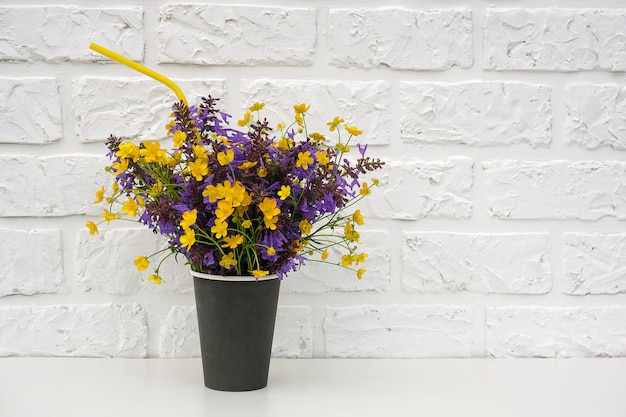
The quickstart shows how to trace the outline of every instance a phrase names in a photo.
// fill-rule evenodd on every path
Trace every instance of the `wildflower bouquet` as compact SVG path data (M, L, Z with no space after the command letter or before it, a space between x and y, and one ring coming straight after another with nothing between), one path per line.
M97 193L97 204L106 204L101 223L86 222L91 234L99 233L97 225L124 217L134 218L168 239L168 245L163 251L147 256L137 256L135 263L139 270L147 270L152 256L163 255L149 280L160 283L159 269L164 259L171 255L183 255L193 271L219 275L252 275L259 277L275 273L281 278L309 260L328 261L328 248L339 247L343 255L337 264L354 270L360 280L365 270L361 265L367 255L358 251L359 234L354 226L364 224L360 210L349 209L372 191L369 184L359 179L363 174L381 168L383 162L365 156L366 146L357 145L359 156L352 160L346 158L352 138L363 133L337 116L327 124L338 140L331 145L322 133L308 133L305 117L310 106L303 104L294 105L295 121L289 126L280 123L275 129L259 114L265 104L255 102L234 129L229 123L230 116L218 110L218 99L208 96L197 106L188 106L182 101L173 106L172 120L166 127L174 145L169 150L162 148L160 142L148 141L137 144L111 136L106 143L112 163L106 169L115 179L111 193L107 196L104 185Z

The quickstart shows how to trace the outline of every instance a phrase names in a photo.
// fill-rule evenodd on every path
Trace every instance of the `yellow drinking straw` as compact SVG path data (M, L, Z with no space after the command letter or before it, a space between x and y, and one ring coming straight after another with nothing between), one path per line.
M102 46L92 42L89 47L96 52L129 67L150 77L164 84L174 91L178 99L182 101L186 107L188 104L186 98L180 88L172 81L168 78L148 68L125 57Z

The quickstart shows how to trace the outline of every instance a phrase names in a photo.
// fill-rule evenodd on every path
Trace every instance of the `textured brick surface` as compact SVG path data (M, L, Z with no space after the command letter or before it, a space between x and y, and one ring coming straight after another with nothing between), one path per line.
M76 6L26 6L9 7L1 6L0 11L0 26L2 30L0 38L0 61L44 61L49 62L102 60L107 59L88 50L89 42L95 42L107 48L111 48L133 60L142 60L144 51L143 9L139 7L117 8L102 7L96 8L88 8Z
M472 198L473 180L473 159L464 157L452 157L441 161L416 161L400 160L388 161L382 170L376 173L381 185L364 204L367 208L367 213L375 217L386 219L392 219L413 220L423 218L468 218L472 216L473 208Z
M572 233L565 233L563 237L564 249L563 270L564 268L563 291L569 294L581 295L592 294L612 294L626 291L626 234Z
M258 80L243 80L242 85L242 97L244 105L249 106L255 102L262 102L266 103L263 113L274 126L281 121L290 125L294 120L293 105L305 102L312 105L306 114L307 128L309 132L321 132L332 144L337 140L336 133L330 133L326 124L339 115L351 126L356 124L363 132L358 141L374 145L389 144L391 140L391 113L384 111L391 106L391 83L380 81L273 80L267 78Z
M309 65L313 62L316 40L316 12L312 9L219 5L178 4L161 7L158 35L159 62L164 63L174 62L178 63L208 65Z
M626 329L623 324L626 319L626 307L617 305L597 307L548 307L530 306L508 307L487 307L487 351L489 355L500 358L521 357L593 357L626 356Z
M63 250L60 229L22 230L0 228L0 297L19 294L30 295L41 293L61 293L67 291L63 266Z
M484 65L486 69L505 70L545 70L568 71L590 70L621 71L626 70L626 51L624 47L624 38L626 34L626 9L583 9L547 8L545 9L487 9L485 14L484 33Z
M596 220L605 217L613 217L626 220L626 163L619 161L547 161L541 162L504 160L483 162L483 167L485 171L490 214L497 217L514 219L518 218L541 219L571 219Z
M88 357L145 357L147 353L147 338L148 330L143 309L137 304L116 304L111 303L95 305L84 304L33 306L0 306L0 356L65 356Z
M458 234L438 232L426 233L405 233L405 243L403 247L403 285L408 289L423 292L455 292L470 291L492 293L542 294L549 292L552 286L550 257L551 253L549 234Z
M144 78L81 77L73 81L72 90L72 100L74 107L76 133L80 142L104 141L112 134L124 139L153 140L164 139L167 134L165 127L169 120L173 105L177 100L173 92L168 88L152 79ZM174 80L185 93L190 104L200 104L200 98L209 95L227 100L225 85L223 80Z
M420 143L484 145L498 145L503 146L521 143L526 143L534 147L551 145L551 90L549 86L524 83L497 82L434 83L412 82L404 82L401 86L400 94L401 114L401 129L403 141L411 143Z
M40 158L23 155L5 156L0 154L0 217L7 216L21 217L26 216L59 216L101 213L92 203L95 198L95 191L111 176L103 171L107 158L83 155L52 156Z
M0 124L2 128L0 132L0 143L46 144L59 141L63 135L63 131L58 81L54 78L45 77L31 77L29 78L0 78Z
M472 16L470 10L416 10L400 8L391 8L371 9L331 9L329 13L329 32L328 41L332 64L341 67L370 68L383 66L395 69L431 70L443 70L455 66L466 68L473 63L472 42Z
M379 358L383 357L398 358L425 357L466 357L470 355L472 339L472 310L466 307L450 306L418 306L412 305L374 306L373 305L337 308L328 308L324 322L324 333L327 357L358 358Z
M626 150L626 93L626 89L618 85L607 85L586 84L582 85L568 85L565 90L565 104L567 112L565 122L566 143L592 149L600 147L609 147L620 150Z

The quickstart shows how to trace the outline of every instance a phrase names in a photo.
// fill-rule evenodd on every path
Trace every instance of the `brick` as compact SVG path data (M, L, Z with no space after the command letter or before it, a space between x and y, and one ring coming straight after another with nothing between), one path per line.
M41 144L45 144L59 141L63 136L61 105L59 97L59 87L56 79L48 77L8 78L1 77L0 82L0 125L3 129L0 133L0 143Z
M96 157L77 154L45 157L41 158L23 155L5 156L0 156L0 217L51 216L61 216L85 214L100 214L100 210L93 205L96 190L112 176L102 171L108 159L101 157Z
M568 294L576 295L599 294L611 294L626 292L626 234L573 233L564 233L563 238L564 243L563 256L563 291Z
M31 295L45 293L61 293L67 291L63 267L63 250L61 238L61 231L57 229L24 230L0 228L0 277L0 297L11 295Z
M485 11L484 32L484 68L495 70L537 70L560 71L582 71L587 70L620 71L626 70L626 52L624 48L623 40L626 35L626 9L578 9L556 8L534 9L489 9Z
M151 263L150 267L144 271L139 272L133 262L137 256L148 256L165 248L167 244L167 239L161 236L153 234L148 228L107 228L106 224L101 226L99 234L91 236L86 228L78 232L76 248L76 273L78 286L85 291L93 291L111 294L131 294L139 292L176 293L189 293L193 291L193 283L188 267L184 264L183 257L178 258L182 261L178 264L173 256L166 260L160 267L159 274L165 281L161 284L157 285L147 280L148 276L152 275L159 262L168 252L150 259Z
M389 219L414 220L424 218L443 218L458 219L471 218L473 211L472 193L473 183L473 168L474 160L466 157L451 157L445 160L437 161L397 160L388 161L382 170L376 172L376 176L380 181L380 187L375 188L370 196L363 201L364 211L367 215L378 218Z
M472 341L473 314L471 308L458 306L392 305L390 306L361 306L337 308L327 308L323 327L326 347L326 357L343 358L428 358L451 357L470 357Z
M278 306L272 351L272 357L295 358L308 358L312 357L313 340L310 308L295 306ZM163 320L161 328L159 341L160 347L160 357L173 358L198 357L201 355L198 331L197 316L195 306L174 306Z
M341 267L337 265L341 262L341 256L346 252L333 248L329 249L329 256L326 263L311 261L306 264L298 271L288 275L281 284L282 291L290 293L296 293L317 294L336 291L343 292L375 291L379 292L388 290L390 286L390 277L391 240L388 231L362 229L358 225L356 231L360 234L363 245L359 246L358 253L365 253L369 255L364 262L352 268L365 268L366 272L360 281L354 270ZM319 261L319 255L311 258Z
M365 68L386 67L403 70L444 70L456 66L467 68L471 67L473 61L472 42L472 12L466 9L450 10L416 10L401 8L391 8L369 9L360 9L330 9L329 17L328 45L331 65L347 68Z
M486 179L486 191L489 215L507 219L568 219L595 220L605 217L614 217L621 220L626 219L626 196L624 192L626 173L626 163L619 161L568 161L560 160L536 162L532 161L499 160L483 162L483 166Z
M89 50L89 43L94 42L111 49L133 60L139 61L143 60L145 39L143 29L143 9L138 7L124 8L84 8L76 6L14 6L9 7L0 7L0 27L3 28L0 38L0 61L28 62L33 61L55 62L74 61L80 62L110 60Z
M170 120L171 108L178 100L174 93L167 87L147 77L139 78L83 77L74 80L72 86L72 99L76 124L76 133L80 142L103 142L112 134L124 139L149 140L164 139L167 135L165 126ZM183 90L190 104L200 104L200 97L210 95L227 100L225 80L182 80L172 79Z
M623 122L626 118L626 89L618 85L604 85L584 84L582 85L568 85L565 89L565 100L566 116L564 124L565 130L565 143L579 146L589 149L595 149L601 147L609 147L619 150L626 150L626 126Z
M462 144L480 146L506 146L522 143L535 147L550 145L552 135L551 130L552 113L551 104L551 90L550 86L516 82L480 82L442 83L402 82L400 90L400 119L402 138L403 142L421 144Z
M486 315L487 337L487 354L497 358L526 357L605 357L626 356L626 329L623 324L626 320L626 306L609 306L595 307L558 307L536 306L494 307L487 308Z
M405 243L402 248L403 270L403 285L405 289L414 290L426 293L461 292L538 294L548 293L551 288L551 254L550 235L541 233L507 234L474 234L435 232L404 232Z
M163 6L160 10L157 44L158 48L158 62L163 63L171 63L205 65L312 65L316 46L316 37L317 27L315 10L306 8L266 7L218 5L177 4Z
M242 81L241 93L242 101L247 107L256 102L267 103L262 113L274 126L280 122L291 124L294 120L293 105L305 102L312 105L305 115L308 132L321 132L333 143L336 139L336 134L328 131L327 123L340 115L350 126L355 125L365 133L357 139L371 145L389 144L391 140L391 112L385 111L391 107L391 88L390 83L383 81L299 80L283 80L258 79Z
M147 337L148 331L144 311L139 304L103 304L28 306L0 306L0 357L13 356L58 356L81 357L121 357L134 358L147 356Z

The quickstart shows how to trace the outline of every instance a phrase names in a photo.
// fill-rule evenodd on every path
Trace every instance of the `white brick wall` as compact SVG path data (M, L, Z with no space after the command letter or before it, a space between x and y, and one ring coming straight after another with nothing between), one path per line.
M388 161L378 176L382 185L361 207L367 218L361 236L369 256L363 281L344 270L312 263L283 281L273 353L281 357L550 357L626 356L626 35L626 7L622 0L486 2L479 0L449 3L364 0L333 5L303 0L229 3L207 0L186 3L133 1L96 8L90 0L0 7L0 356L191 357L200 355L192 285L185 266L169 262L161 268L166 282L158 287L146 281L147 273L136 272L132 260L165 244L139 225L119 224L91 237L83 223L100 215L92 203L100 185L111 181L104 171L104 141L111 133L138 140L163 138L174 95L167 87L89 51L92 40L163 73L178 83L192 103L204 94L222 97L223 109L237 118L253 101L265 101L271 123L290 120L293 103L312 103L307 123L311 130L325 130L325 123L339 114L363 130L370 154Z

